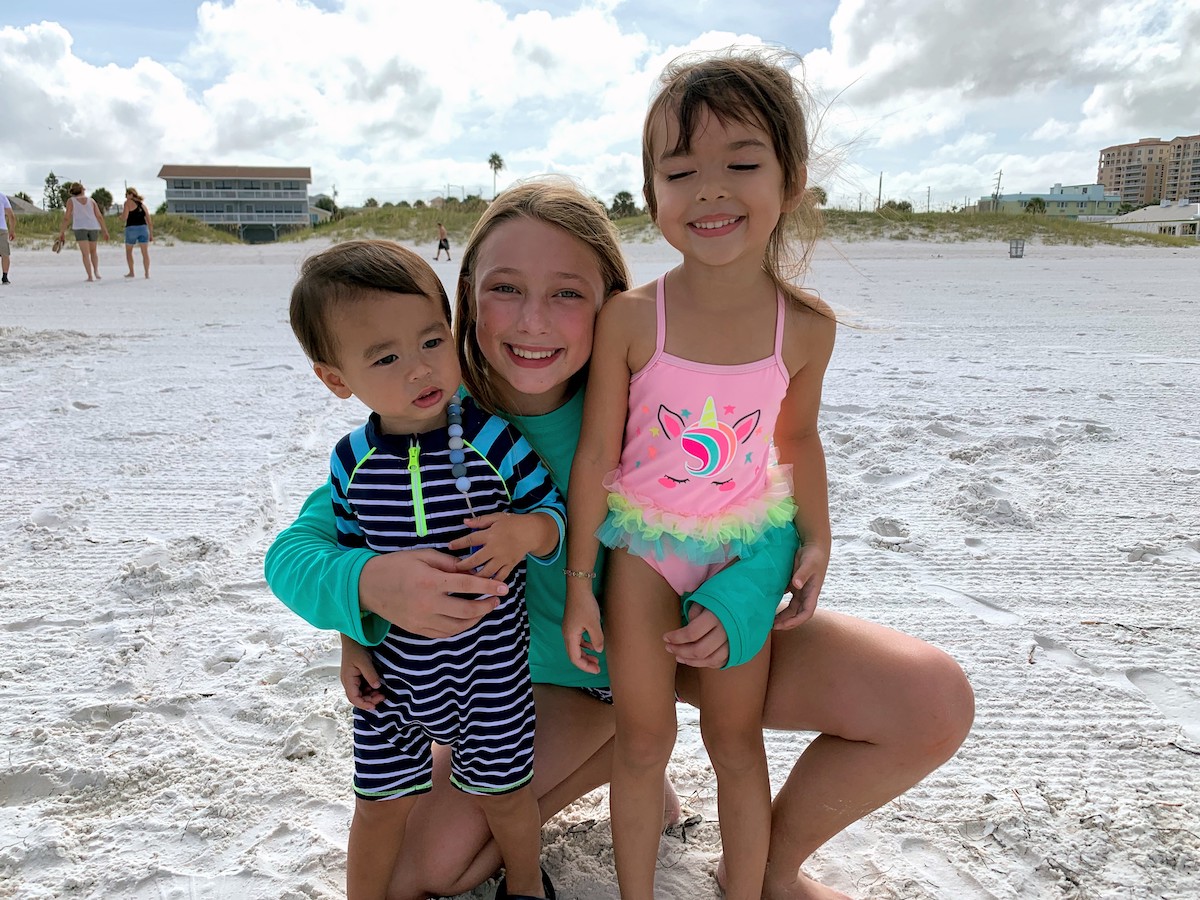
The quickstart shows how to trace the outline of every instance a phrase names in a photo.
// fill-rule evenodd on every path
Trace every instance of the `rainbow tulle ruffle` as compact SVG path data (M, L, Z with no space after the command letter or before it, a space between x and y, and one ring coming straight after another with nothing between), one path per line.
M750 500L733 505L712 516L683 515L663 509L623 489L617 472L609 473L603 484L609 491L608 501L609 513L595 535L606 547L626 549L636 557L664 559L669 556L682 558L694 564L709 565L748 555L753 544L771 528L780 527L793 521L796 511L791 489L790 466L775 466L768 468L768 484L763 493Z

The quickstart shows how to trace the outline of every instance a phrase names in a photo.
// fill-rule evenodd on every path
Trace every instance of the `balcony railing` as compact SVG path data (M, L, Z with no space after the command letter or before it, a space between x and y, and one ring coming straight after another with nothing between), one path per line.
M311 220L307 213L244 213L217 211L199 213L180 213L192 217L207 224L239 225L246 224L272 224L276 225L293 224L310 224Z
M258 190L242 189L238 190L196 189L181 189L168 187L166 191L167 200L204 199L250 201L272 199L299 200L307 200L307 192L303 190Z

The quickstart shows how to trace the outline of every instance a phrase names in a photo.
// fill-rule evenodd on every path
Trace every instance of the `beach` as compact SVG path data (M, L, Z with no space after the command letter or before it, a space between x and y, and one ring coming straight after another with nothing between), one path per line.
M1200 308L1196 295L1200 249L1026 244L1024 258L1009 259L1007 243L822 242L806 281L842 318L820 415L829 471L834 550L820 605L915 634L961 662L977 693L976 725L959 753L927 780L829 842L805 871L856 898L1183 898L1200 896ZM352 811L349 709L337 678L337 635L312 629L272 596L261 574L264 550L326 476L331 445L364 417L361 405L338 400L315 379L287 324L287 297L303 257L325 245L316 241L267 245L153 244L151 280L125 278L122 248L101 247L101 282L86 284L77 249L14 248L10 286L0 289L0 473L7 486L0 550L0 897L162 900L343 898L346 833ZM662 840L658 884L663 898L718 898L715 785L692 708L679 707L680 732L670 771L685 804L704 821ZM606 794L599 789L568 808L543 828L543 862L564 899L616 898ZM650 280L679 258L662 240L624 245L637 282ZM813 735L766 733L775 789ZM459 261L432 263L452 287ZM492 883L463 897L491 899Z

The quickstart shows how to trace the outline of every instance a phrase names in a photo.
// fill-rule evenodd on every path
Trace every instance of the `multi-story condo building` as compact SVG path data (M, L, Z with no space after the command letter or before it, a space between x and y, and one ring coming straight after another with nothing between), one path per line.
M182 165L163 165L158 176L165 180L167 209L169 213L192 216L210 225L236 226L243 237L248 227L257 226L277 236L280 226L310 226L308 186L311 182L311 169L307 167L273 167Z
M1200 202L1200 133L1189 136L1177 137L1170 143L1162 199L1176 202L1183 201Z
M1177 201L1181 199L1200 198L1200 134L1164 141L1156 137L1143 138L1135 143L1116 145L1105 148L1100 152L1097 179L1109 192L1120 196L1122 202L1137 206L1144 206L1164 200Z

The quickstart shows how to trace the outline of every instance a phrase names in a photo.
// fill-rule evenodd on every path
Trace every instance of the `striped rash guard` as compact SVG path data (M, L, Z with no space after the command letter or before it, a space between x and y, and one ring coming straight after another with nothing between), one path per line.
M452 746L452 784L470 794L495 794L519 789L532 778L534 712L528 664L529 628L524 599L525 565L515 567L508 580L509 592L492 612L467 631L449 638L426 638L392 625L384 641L371 649L386 699L372 712L354 709L355 792L374 800L431 790L430 740ZM331 486L339 546L346 549L366 547L380 553L412 549L446 550L447 543L470 532L463 520L496 512L546 512L559 527L559 547L540 564L554 563L561 550L566 509L545 467L524 438L504 420L481 410L468 396L461 401L466 477L471 481L465 494L456 485L447 428L407 435L382 433L378 414L339 441L331 455Z

